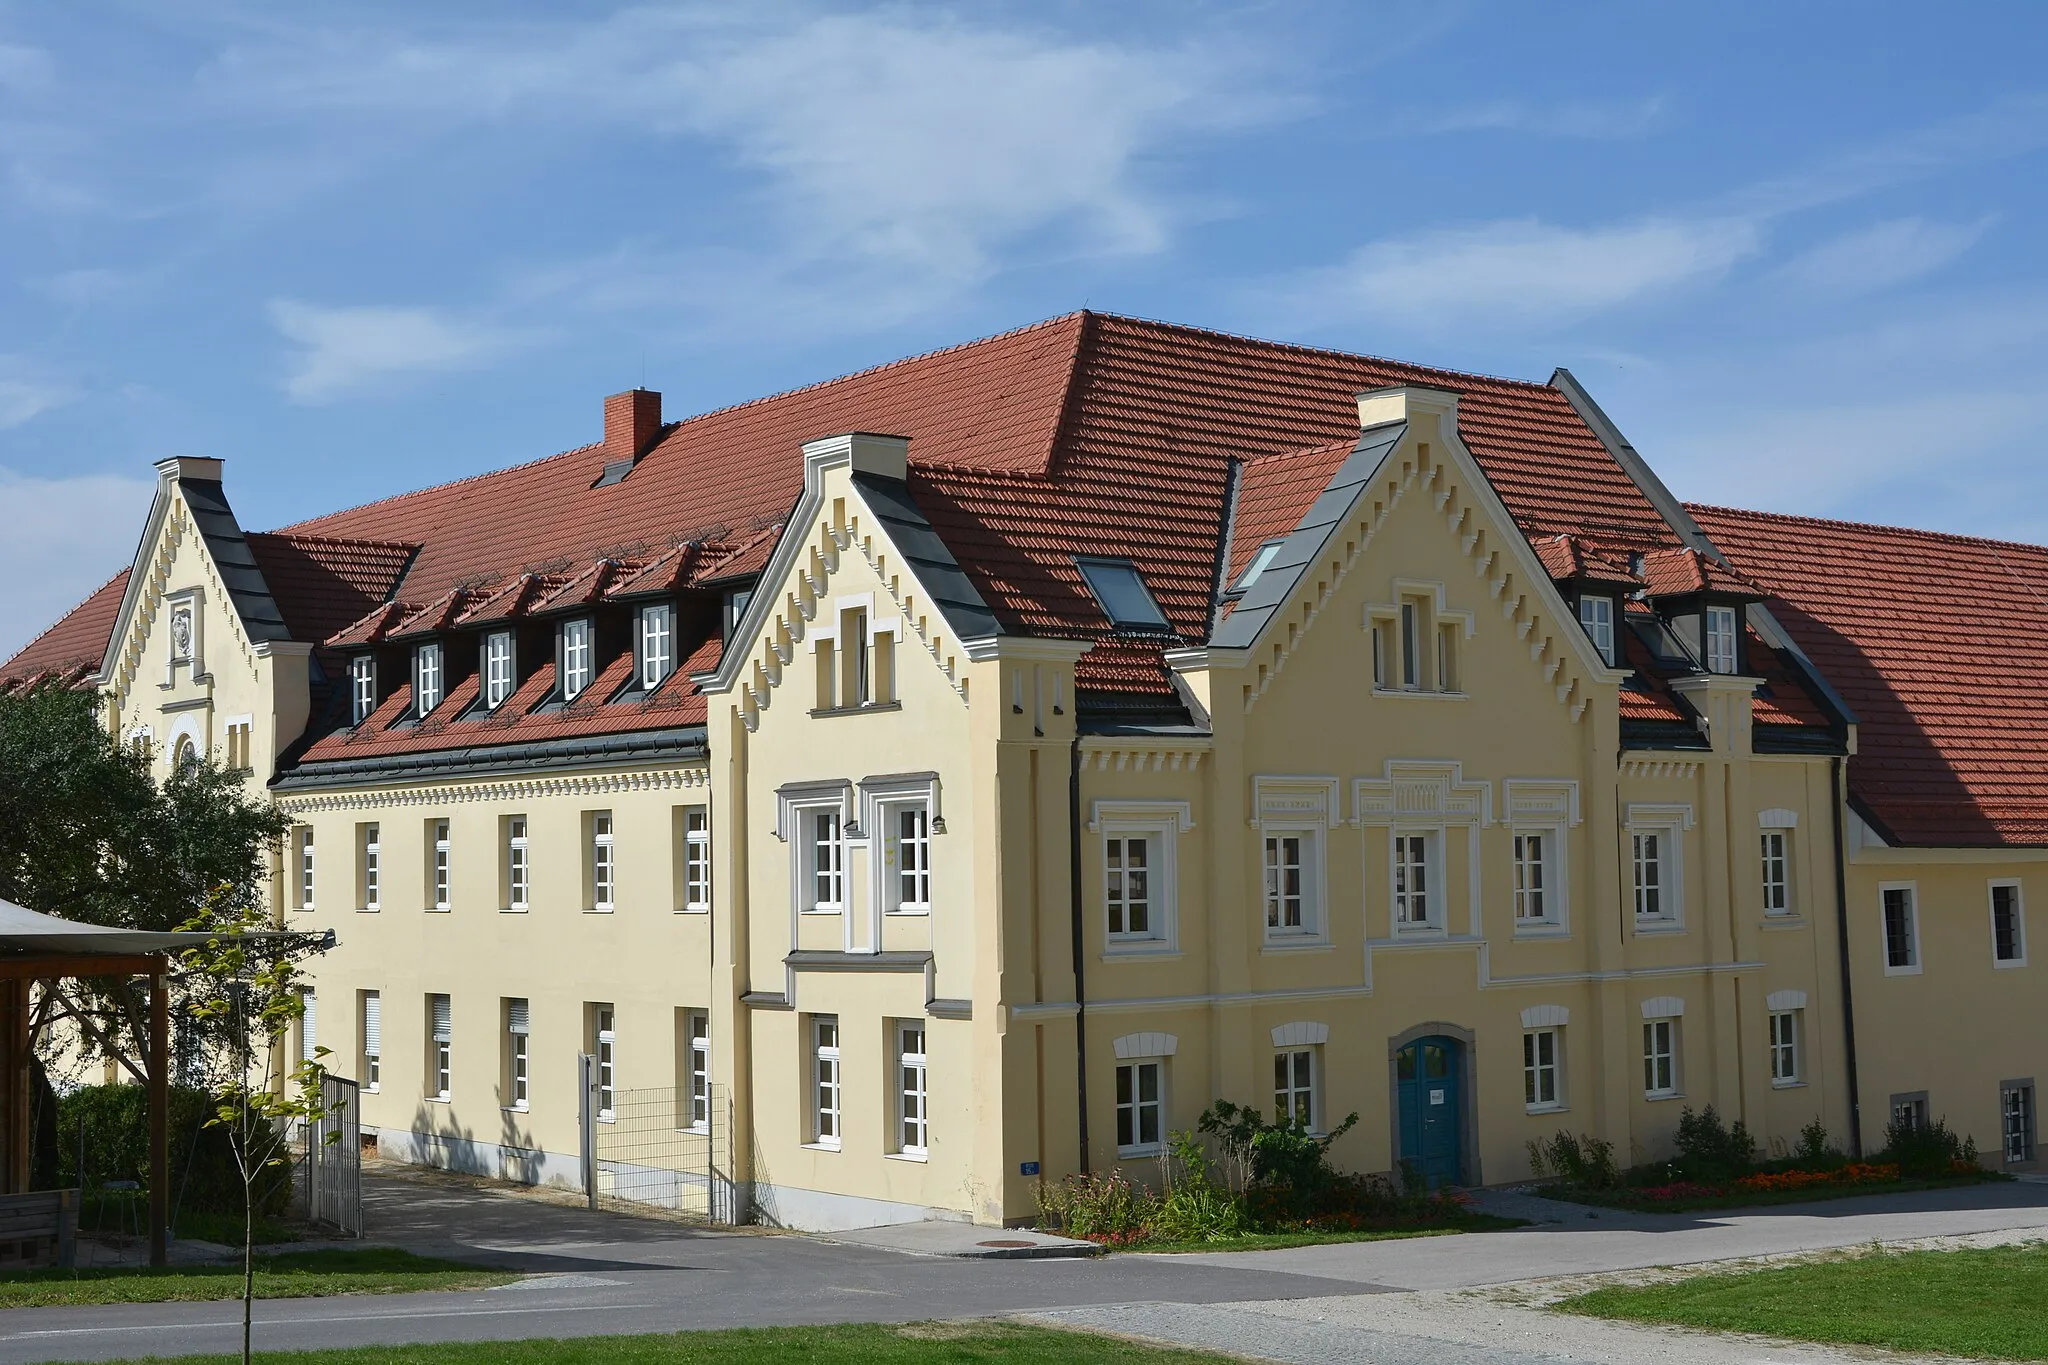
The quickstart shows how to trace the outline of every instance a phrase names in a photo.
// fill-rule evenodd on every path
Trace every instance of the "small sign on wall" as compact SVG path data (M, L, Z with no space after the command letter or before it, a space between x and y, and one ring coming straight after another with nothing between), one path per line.
M1441 1089L1433 1089L1428 1093L1430 1094L1429 1103L1433 1106L1445 1104L1445 1090Z
M1021 1161L1019 1167L1021 1176L1034 1177L1040 1175L1040 1161Z

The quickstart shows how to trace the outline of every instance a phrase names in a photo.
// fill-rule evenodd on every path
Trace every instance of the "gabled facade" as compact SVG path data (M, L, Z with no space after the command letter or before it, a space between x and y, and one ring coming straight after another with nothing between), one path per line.
M599 1123L652 1096L682 1130L726 1132L732 1177L758 1217L815 1228L944 1215L992 1223L1030 1218L1038 1178L1145 1162L1218 1097L1298 1116L1318 1129L1362 1115L1333 1155L1344 1165L1474 1185L1524 1177L1527 1141L1568 1125L1643 1161L1667 1151L1680 1107L1711 1104L1777 1143L1818 1117L1840 1141L1876 1144L1891 1110L1947 1117L2020 1170L2032 1163L2032 1076L2048 1063L2024 946L2024 899L2041 863L2042 793L1991 781L1910 688L1894 713L1862 699L1916 656L1910 644L1841 680L1875 609L1844 586L1878 532L1838 527L1833 579L1763 517L1680 507L1570 376L1517 384L1087 313L674 424L643 390L609 399L600 444L258 537L238 530L213 461L169 464L135 565L3 671L99 687L116 732L230 756L294 818L274 879L279 916L340 937L317 967L317 1042L366 1087L363 1120L390 1154L533 1180L580 1183L579 1086L594 1085ZM1932 740L1870 745L1862 712ZM2048 748L2048 724L2020 715L2008 742ZM1945 783L1941 820L1915 826L1926 783ZM1991 967L1963 966L1985 932Z

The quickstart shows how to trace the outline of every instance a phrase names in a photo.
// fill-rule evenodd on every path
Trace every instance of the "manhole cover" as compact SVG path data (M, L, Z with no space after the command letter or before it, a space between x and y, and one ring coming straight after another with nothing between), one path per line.
M982 1247L1000 1249L1027 1248L1037 1245L1029 1240L1015 1239L998 1239L983 1241L977 1244Z

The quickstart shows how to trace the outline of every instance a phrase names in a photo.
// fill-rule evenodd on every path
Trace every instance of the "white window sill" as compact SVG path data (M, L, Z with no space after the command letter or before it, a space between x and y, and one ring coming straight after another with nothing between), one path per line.
M1435 940L1447 937L1447 930L1443 925L1425 924L1396 925L1393 930L1393 937L1397 940Z
M1157 1158L1165 1154L1166 1148L1164 1144L1147 1144L1134 1146L1119 1146L1116 1150L1118 1158L1129 1160Z
M425 913L436 914L444 914L452 912L452 906L448 905L432 905L425 907Z
M710 905L686 905L673 912L679 914L688 914L697 915L710 913Z
M839 1153L842 1149L842 1144L835 1142L811 1142L799 1145L805 1150L834 1153Z
M1112 945L1101 955L1100 960L1106 962L1145 960L1156 961L1177 959L1183 956L1181 950L1172 945L1162 945L1155 947L1120 947Z
M1682 921L1670 920L1655 920L1637 919L1634 924L1634 931L1637 936L1649 937L1678 935L1686 932L1686 926Z
M1569 1105L1564 1103L1551 1103L1547 1104L1525 1105L1525 1113L1529 1115L1549 1115L1569 1112Z
M1804 1080L1796 1079L1773 1079L1771 1083L1772 1088L1778 1090L1805 1088L1807 1084Z
M885 913L887 917L898 918L927 918L931 914L928 905L918 907L897 907L889 909Z
M700 1123L694 1123L674 1130L680 1134L696 1136L708 1135L709 1130L708 1124Z
M1790 914L1768 914L1760 920L1760 927L1765 930L1796 930L1808 928L1806 919L1802 916Z
M2027 965L2027 960L2023 957L2005 960L1994 959L1994 968L2000 970L2023 968Z
M527 914L530 910L529 906L522 905L506 906L501 909L500 913L505 914Z
M1469 699L1469 694L1463 691L1438 691L1419 688L1390 688L1377 686L1372 689L1372 696L1384 698L1422 699L1440 701L1461 701Z
M1922 967L1918 964L1901 967L1885 966L1884 975L1888 977L1915 976L1922 974Z
M366 905L357 907L357 913L380 913L382 907L378 905Z
M884 1153L884 1159L911 1163L923 1165L928 1163L928 1154L920 1152L898 1151Z
M1326 937L1314 937L1269 939L1263 943L1260 950L1262 954L1282 955L1318 953L1332 951L1334 947Z
M616 1124L616 1114L601 1112L595 1116L594 1122L608 1124Z
M1570 931L1567 925L1545 921L1522 921L1517 923L1513 931L1513 938L1520 940L1566 939L1570 938Z
M1667 1091L1645 1092L1643 1097L1646 1102L1666 1102L1684 1099L1686 1094L1681 1091Z
M804 908L800 911L802 915L828 917L838 916L845 912L842 907L813 906Z
M615 906L593 906L585 909L583 913L587 914L608 915L615 913Z
M374 1082L365 1084L362 1088L364 1093L381 1093L381 1083Z
M530 1112L529 1106L521 1103L517 1103L507 1106L501 1106L501 1112L510 1113L526 1113Z
M448 1104L452 1103L451 1096L447 1094L439 1094L427 1097L427 1103L444 1104Z

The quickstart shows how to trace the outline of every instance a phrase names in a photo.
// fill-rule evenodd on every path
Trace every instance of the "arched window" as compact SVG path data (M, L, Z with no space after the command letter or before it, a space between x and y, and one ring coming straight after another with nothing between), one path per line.
M177 741L174 751L173 772L180 774L187 773L196 768L200 762L194 743L190 736L181 736Z

